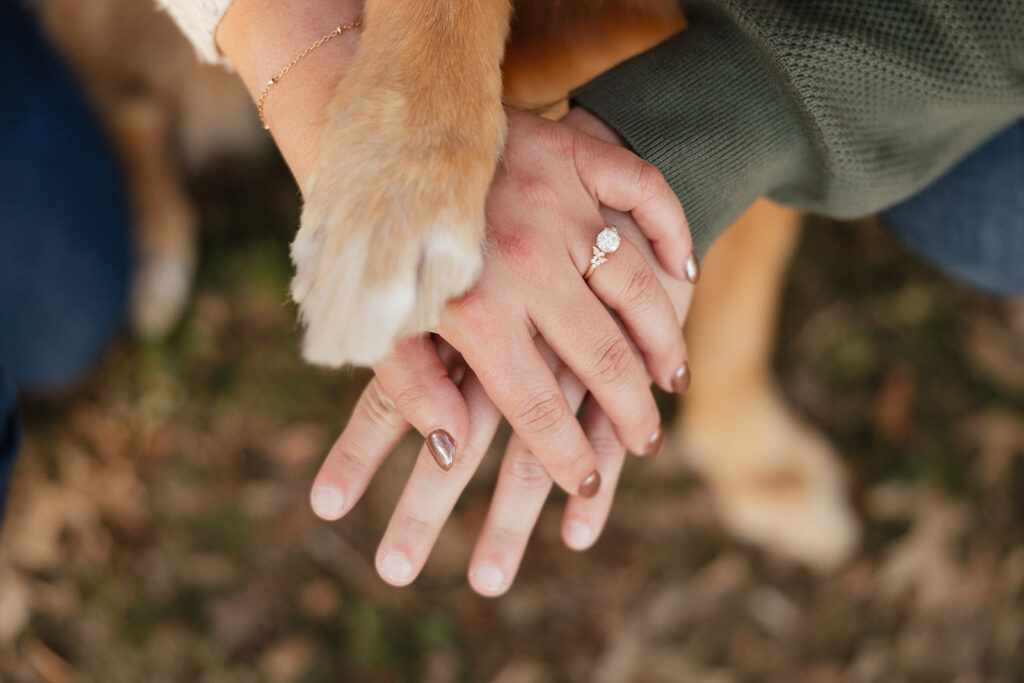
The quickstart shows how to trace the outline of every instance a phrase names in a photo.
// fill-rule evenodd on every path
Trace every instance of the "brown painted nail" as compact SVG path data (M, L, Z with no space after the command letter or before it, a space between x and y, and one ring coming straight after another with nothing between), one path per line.
M672 382L673 391L677 394L683 394L688 390L691 380L691 376L688 363L684 362L673 375Z
M429 450L437 463L443 470L448 471L452 466L454 459L456 447L456 443L452 436L446 431L441 429L430 432L426 439Z
M600 474L596 471L592 471L580 484L578 490L578 495L584 498L591 498L596 495L600 488L601 480Z
M684 270L687 280L692 284L696 284L700 278L700 265L696 254L691 253L684 264Z
M659 426L655 432L650 438L644 452L640 455L649 456L654 456L661 450L664 439L664 434L662 428Z

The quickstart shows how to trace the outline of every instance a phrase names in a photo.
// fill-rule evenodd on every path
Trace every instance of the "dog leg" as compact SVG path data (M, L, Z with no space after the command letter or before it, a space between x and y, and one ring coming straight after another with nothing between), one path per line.
M500 68L509 21L509 0L367 0L359 48L328 107L318 162L310 179L300 229L291 250L297 273L291 289L306 328L304 354L311 362L328 365L373 363L386 355L396 337L423 331L435 325L446 301L467 291L481 270L485 198L505 131Z
M114 101L109 104L111 126L124 164L134 210L135 236L137 260L130 305L131 322L136 332L145 336L160 337L168 334L179 321L190 291L196 259L197 220L172 159L168 129L167 113L158 99L141 97Z
M841 463L826 439L795 416L777 392L771 370L771 354L785 273L800 232L801 214L761 199L717 241L706 260L687 325L687 340L694 376L683 414L680 436L691 465L707 481L726 528L742 539L820 570L829 570L848 558L857 543L858 524L847 500Z

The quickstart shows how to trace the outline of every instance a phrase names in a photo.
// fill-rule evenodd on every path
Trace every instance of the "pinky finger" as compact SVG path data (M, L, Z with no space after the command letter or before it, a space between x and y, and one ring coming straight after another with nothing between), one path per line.
M596 496L588 499L577 496L569 496L562 522L562 538L569 548L580 551L588 549L595 543L601 533L610 513L618 479L626 456L626 449L617 438L613 422L592 397L588 397L585 403L584 430L595 451L602 480L606 482Z

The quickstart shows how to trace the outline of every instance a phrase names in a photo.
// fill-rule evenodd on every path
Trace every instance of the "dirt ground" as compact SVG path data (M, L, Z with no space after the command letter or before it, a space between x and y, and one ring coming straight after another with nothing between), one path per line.
M205 225L198 287L186 319L169 340L157 343L123 338L87 382L62 397L31 398L24 403L26 436L0 550L0 681L493 681L497 683L671 681L1024 682L1024 305L1003 305L957 287L911 257L877 228L814 223L790 275L777 355L780 386L802 415L827 433L845 456L866 531L855 561L833 575L820 577L742 546L723 534L704 488L685 469L671 443L654 462L629 461L607 529L594 550L577 555L559 541L560 498L550 501L512 591L500 599L479 598L465 583L467 561L489 499L499 453L493 452L466 493L420 579L408 589L392 589L374 575L372 555L419 444L407 440L353 513L340 523L319 522L307 507L308 484L366 380L365 372L325 372L299 361L294 308L287 303L287 245L298 211L296 193L281 165L269 163L231 165L193 187ZM665 396L666 417L677 407Z

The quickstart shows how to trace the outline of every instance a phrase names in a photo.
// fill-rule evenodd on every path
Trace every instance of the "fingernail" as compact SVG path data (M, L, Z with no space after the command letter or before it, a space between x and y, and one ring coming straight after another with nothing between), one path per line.
M572 521L569 525L567 533L567 537L568 545L575 549L584 549L590 545L593 535L591 528L586 524L576 521Z
M499 567L489 564L484 564L477 567L473 573L474 582L479 586L489 592L497 592L503 590L505 583L505 577L504 573Z
M428 448L436 462L443 470L448 471L452 466L454 460L456 445L455 440L446 430L435 430L428 434L427 441Z
M412 571L412 566L410 562L403 554L394 551L388 553L381 559L380 568L382 575L394 582L399 583L406 583L411 579Z
M660 451L664 440L664 434L662 428L659 426L655 432L650 438L646 447L642 455L647 456L654 456Z
M679 394L685 393L689 388L691 380L690 369L689 371L688 363L684 362L675 372L672 379L672 385L674 393Z
M696 284L700 278L700 265L696 255L692 252L683 265L686 278L691 284Z
M595 470L586 477L580 484L578 488L578 495L584 498L591 498L596 495L600 488L601 482L600 474Z
M323 484L316 487L313 492L311 498L311 504L315 513L323 519L332 520L339 519L342 515L344 504L344 499L343 495L339 489L331 485Z

